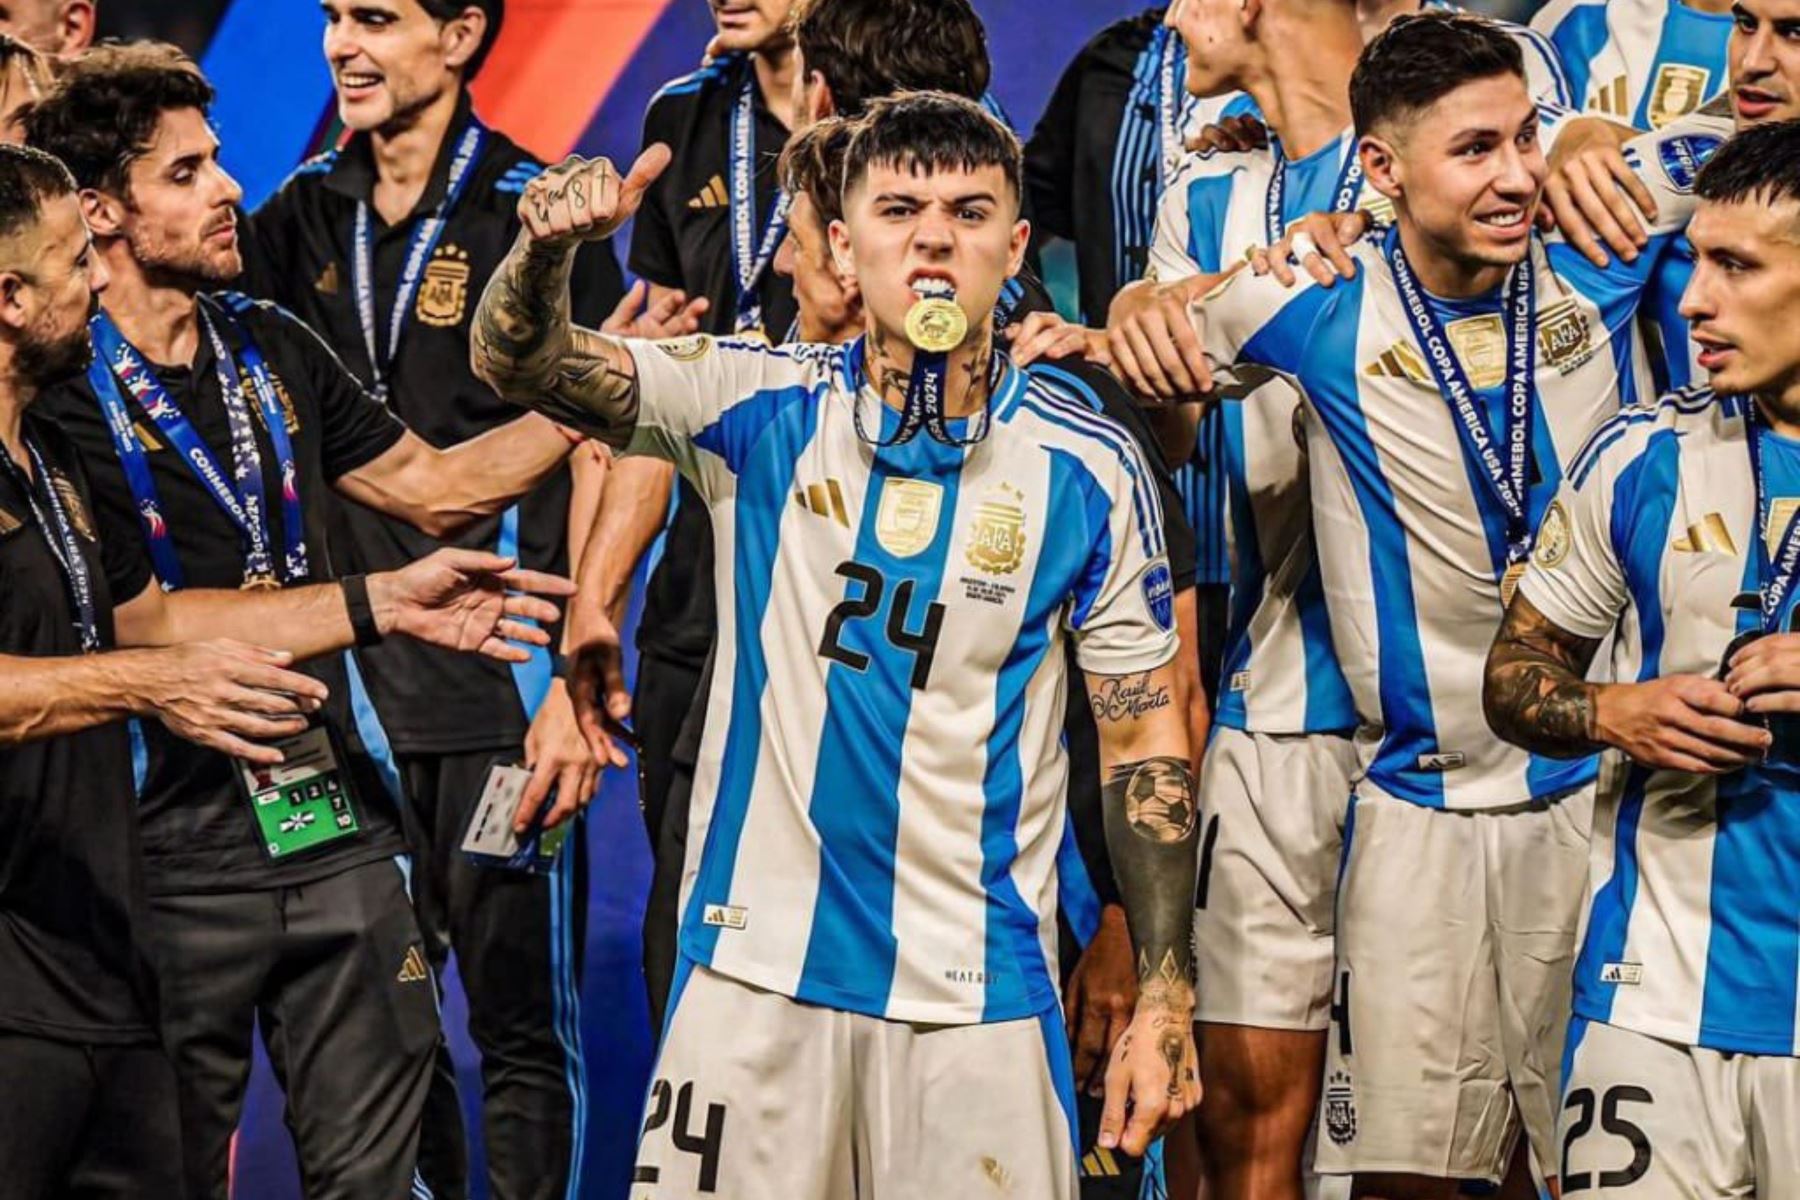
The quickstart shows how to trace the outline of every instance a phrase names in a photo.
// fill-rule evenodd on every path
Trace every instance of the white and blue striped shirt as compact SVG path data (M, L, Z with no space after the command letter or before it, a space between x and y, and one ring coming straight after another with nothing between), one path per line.
M713 520L719 609L717 664L694 790L680 945L691 962L802 1001L904 1021L972 1023L1037 1015L1056 1005L1056 855L1065 830L1065 637L1083 670L1113 677L1157 668L1175 655L1172 587L1155 484L1134 442L1070 387L1006 366L994 393L992 430L972 447L950 447L924 434L879 450L858 436L854 413L889 437L898 420L863 383L862 345L782 347L699 337L633 345L642 399L632 450L670 458L706 499Z
M1594 827L1590 904L1576 969L1575 1014L1679 1044L1732 1052L1781 1055L1800 1053L1800 760L1783 757L1781 743L1771 765L1720 777L1618 765L1617 778L1601 794ZM1681 674L1714 675L1732 638L1758 625L1756 543L1777 541L1800 503L1800 444L1765 433L1763 458L1772 529L1757 529L1757 504L1746 444L1747 401L1694 389L1621 414L1601 427L1573 462L1539 536L1522 592L1547 618L1573 634L1612 640L1611 678L1636 682ZM1782 628L1792 628L1794 594L1782 613Z
M1314 536L1334 647L1365 728L1361 737L1369 779L1388 794L1426 806L1465 810L1511 806L1563 792L1592 778L1595 762L1555 760L1529 754L1495 739L1482 716L1481 691L1485 658L1502 614L1498 580L1506 555L1505 519L1461 448L1454 412L1432 378L1395 285L1385 250L1393 232L1352 247L1358 274L1327 289L1307 281L1294 289L1242 273L1204 305L1204 341L1213 355L1264 364L1292 375L1303 389ZM1566 246L1534 239L1536 294L1534 460L1528 505L1534 523L1553 494L1566 463L1600 422L1639 396L1643 353L1632 320L1643 279L1620 267L1599 271ZM1506 337L1499 292L1467 300L1428 299L1490 416L1503 407Z
M1676 0L1553 0L1535 13L1530 27L1549 39L1567 77L1572 98L1565 103L1643 129L1658 129L1693 111L1727 87L1726 47L1733 21L1730 13L1707 13Z

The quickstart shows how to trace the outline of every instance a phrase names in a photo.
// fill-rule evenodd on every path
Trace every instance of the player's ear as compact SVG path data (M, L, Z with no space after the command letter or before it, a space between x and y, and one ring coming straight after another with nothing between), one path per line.
M808 73L805 79L804 92L805 101L803 109L815 123L837 115L837 108L835 100L822 72L814 70Z
M1376 190L1389 199L1397 199L1403 191L1403 176L1394 147L1386 138L1375 134L1365 134L1360 140L1358 148L1365 177Z
M1239 7L1239 20L1246 31L1253 29L1260 15L1263 0L1240 0Z
M90 231L95 238L117 237L122 233L125 207L119 199L107 193L91 188L83 188L78 193L79 206Z
M31 325L32 313L23 296L29 284L21 274L12 270L0 270L0 327L10 331L23 331Z
M1031 226L1027 220L1020 218L1014 222L1011 233L1008 263L1008 278L1017 276L1022 269L1031 233Z
M440 35L445 55L446 65L455 70L465 67L480 47L486 35L488 20L486 12L476 4L470 3L463 8L462 12L446 21L442 27Z
M828 233L833 264L840 274L850 279L855 279L854 255L851 246L846 223L841 218L832 221L828 228Z

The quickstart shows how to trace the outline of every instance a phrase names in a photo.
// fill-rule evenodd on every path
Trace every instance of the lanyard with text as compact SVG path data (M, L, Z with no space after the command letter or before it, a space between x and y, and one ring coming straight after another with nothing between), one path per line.
M75 624L83 652L92 653L101 649L92 577L69 513L38 448L26 436L24 443L36 484L4 449L0 449L0 464L16 487L26 496L34 517L59 567L75 611Z
M229 476L162 383L103 310L89 323L97 353L87 375L106 414L109 429L144 529L152 562L163 585L172 589L184 586L184 573L163 516L146 451L134 431L124 398L128 393L239 530L244 549L244 587L280 586L281 578L273 554L262 462L235 361L202 302L198 313L212 346L232 444ZM285 576L290 583L306 578L310 570L297 488L297 467L282 408L263 359L245 330L237 327L254 390L275 453L282 483Z
M1757 505L1757 523L1752 539L1755 545L1761 628L1762 633L1780 632L1782 610L1800 572L1800 508L1789 516L1772 558L1765 538L1772 514L1762 459L1762 440L1767 427L1754 400L1746 398L1746 440Z
M1463 453L1478 469L1505 517L1506 563L1501 580L1502 603L1509 602L1530 550L1529 482L1533 459L1532 443L1535 408L1535 269L1532 251L1509 272L1502 296L1507 335L1503 438L1497 440L1484 407L1434 310L1429 305L1408 263L1397 232L1390 235L1388 257L1403 306L1439 390L1452 408Z
M359 200L355 219L352 273L358 316L372 372L372 390L378 398L386 400L388 375L397 355L406 320L420 286L427 265L442 236L446 223L466 186L487 134L480 122L472 118L460 137L449 170L445 194L431 214L419 222L408 248L389 323L385 358L379 343L370 205Z
M734 328L737 333L759 330L763 322L758 288L786 234L790 197L784 192L778 193L775 205L759 242L755 238L756 202L754 179L754 101L758 84L754 71L746 68L746 80L732 111L730 125L730 209L732 260L738 290Z
M1005 357L996 351L989 365L989 402L967 421L968 433L959 436L951 430L944 412L948 353L917 348L896 432L886 439L870 436L864 424L860 399L852 401L853 424L861 440L879 449L906 444L923 427L933 439L946 446L963 447L980 442L987 434L992 421L991 407L1005 368ZM852 379L860 378L864 345L860 339L852 352ZM877 412L881 410L880 390L877 384Z
M1268 245L1279 241L1285 231L1284 203L1288 161L1278 140L1271 138L1270 150L1275 164L1266 193L1265 229ZM1362 188L1363 174L1356 138L1352 137L1346 158L1340 170L1330 211L1334 213L1350 212L1355 206Z

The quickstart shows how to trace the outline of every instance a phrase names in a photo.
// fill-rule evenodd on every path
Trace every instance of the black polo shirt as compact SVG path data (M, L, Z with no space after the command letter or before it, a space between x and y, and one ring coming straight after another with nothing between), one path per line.
M153 1040L148 970L136 935L143 893L127 728L120 722L0 749L0 1030L87 1043L129 1043ZM0 470L0 655L77 657L83 652L69 590L27 496ZM24 422L25 437L38 449L70 516L90 576L101 643L113 645L112 605L134 598L152 581L148 562L131 539L104 535L74 446L52 422L30 412ZM30 1086L15 1079L4 1086Z
M727 335L735 330L738 287L732 260L729 141L732 112L747 85L753 94L754 235L759 239L780 193L775 166L790 131L766 108L748 55L727 55L665 85L650 102L644 125L644 146L662 142L671 148L674 160L648 191L634 221L629 266L642 279L710 300L703 331ZM709 515L703 501L684 478L676 479L676 511L667 532L662 558L647 585L636 645L643 652L700 668L716 631L716 600L712 572L713 542ZM773 340L782 340L797 312L789 280L769 267L758 280L764 328Z
M408 427L434 446L449 447L521 417L521 409L500 399L470 368L469 327L482 290L516 240L519 192L544 166L504 135L490 129L426 267L387 379L389 405ZM246 239L246 289L284 304L320 333L364 384L375 381L353 288L352 262L357 203L371 200L377 178L368 135L356 135L341 150L317 157L298 169L250 219ZM454 753L514 747L523 741L529 721L508 664L399 639L358 653L394 750L404 753ZM478 521L444 543L395 518L350 501L339 501L344 569L368 572L398 568L445 544L518 555L524 567L566 574L570 472L564 466L520 502L513 519L498 516ZM395 299L416 232L445 196L459 140L472 111L465 92L420 201L407 219L388 227L370 205L378 339L385 353ZM622 274L609 242L583 248L572 281L572 315L578 323L597 328L623 293Z
M305 882L405 850L395 804L355 726L344 654L332 654L298 668L327 684L331 696L321 715L337 736L362 809L360 835L279 865L266 861L249 804L238 789L231 758L174 737L155 722L144 722L149 770L139 805L148 886L153 894L247 890ZM330 530L331 482L373 460L401 440L405 427L366 392L310 329L273 305L258 304L239 319L265 358L287 415L313 583L335 577ZM243 582L243 555L238 528L134 401L130 401L161 510L189 587L238 588ZM50 390L39 401L40 412L58 422L83 451L96 508L109 535L144 553L144 527L99 402L85 376ZM150 364L159 380L220 463L231 462L231 440L211 343L203 332L193 366ZM247 391L268 497L282 496L279 466L252 391ZM281 504L270 503L268 518L275 548L286 544ZM232 324L218 328L243 367Z
M1103 324L1113 295L1130 279L1120 280L1114 259L1116 218L1113 177L1118 141L1139 60L1166 10L1155 8L1109 25L1087 44L1066 69L1024 151L1025 209L1033 224L1034 240L1054 235L1074 242L1082 316L1089 324ZM1148 244L1128 248L1141 272L1149 250Z

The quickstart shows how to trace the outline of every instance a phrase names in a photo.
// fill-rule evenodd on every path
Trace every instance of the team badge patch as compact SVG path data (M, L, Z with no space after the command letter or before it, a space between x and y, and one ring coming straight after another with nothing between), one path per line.
M1487 389L1500 386L1506 378L1506 336L1501 317L1496 314L1484 314L1452 322L1445 326L1445 334L1462 364L1471 385L1477 389Z
M467 252L453 245L446 245L440 248L426 268L415 306L418 319L425 324L440 327L456 326L465 314L471 270Z
M894 556L904 558L918 554L929 546L935 536L939 521L943 492L941 485L924 481L889 478L883 482L876 522L876 540L883 549Z
M1681 194L1689 194L1693 190L1699 171L1723 142L1722 138L1711 135L1689 135L1671 138L1657 145L1661 165L1675 191Z
M712 340L708 335L694 334L686 336L657 340L653 344L666 355L677 362L692 362L704 357L711 348Z
M1342 1146L1354 1141L1357 1131L1357 1118L1354 1089L1351 1078L1346 1072L1333 1072L1326 1085L1324 1111L1326 1132L1334 1144Z
M1533 556L1538 565L1547 569L1553 569L1559 566L1567 557L1571 547L1571 535L1566 511L1560 499L1552 500L1541 523L1534 545Z
M970 565L988 574L1003 575L1016 571L1023 561L1026 542L1026 515L1022 507L1023 493L1008 485L1000 484L978 505L965 549L966 558Z
M1761 533L1771 559L1779 555L1781 539L1792 520L1796 511L1800 511L1800 500L1792 497L1776 498L1770 505L1768 524Z
M1659 129L1672 121L1693 111L1706 98L1706 89L1710 76L1710 70L1685 64L1667 63L1658 71L1648 108L1648 118L1652 129Z
M97 532L82 497L72 482L54 470L51 474L52 484L58 497L66 511L71 525L80 536L90 543L97 541Z
M1142 576L1141 586L1149 613L1158 627L1165 631L1172 629L1174 624L1172 575L1168 566L1159 562L1151 566Z
M1591 358L1594 352L1591 335L1591 325L1588 315L1571 295L1548 305L1539 314L1537 332L1537 350L1549 364L1565 375L1577 369Z

